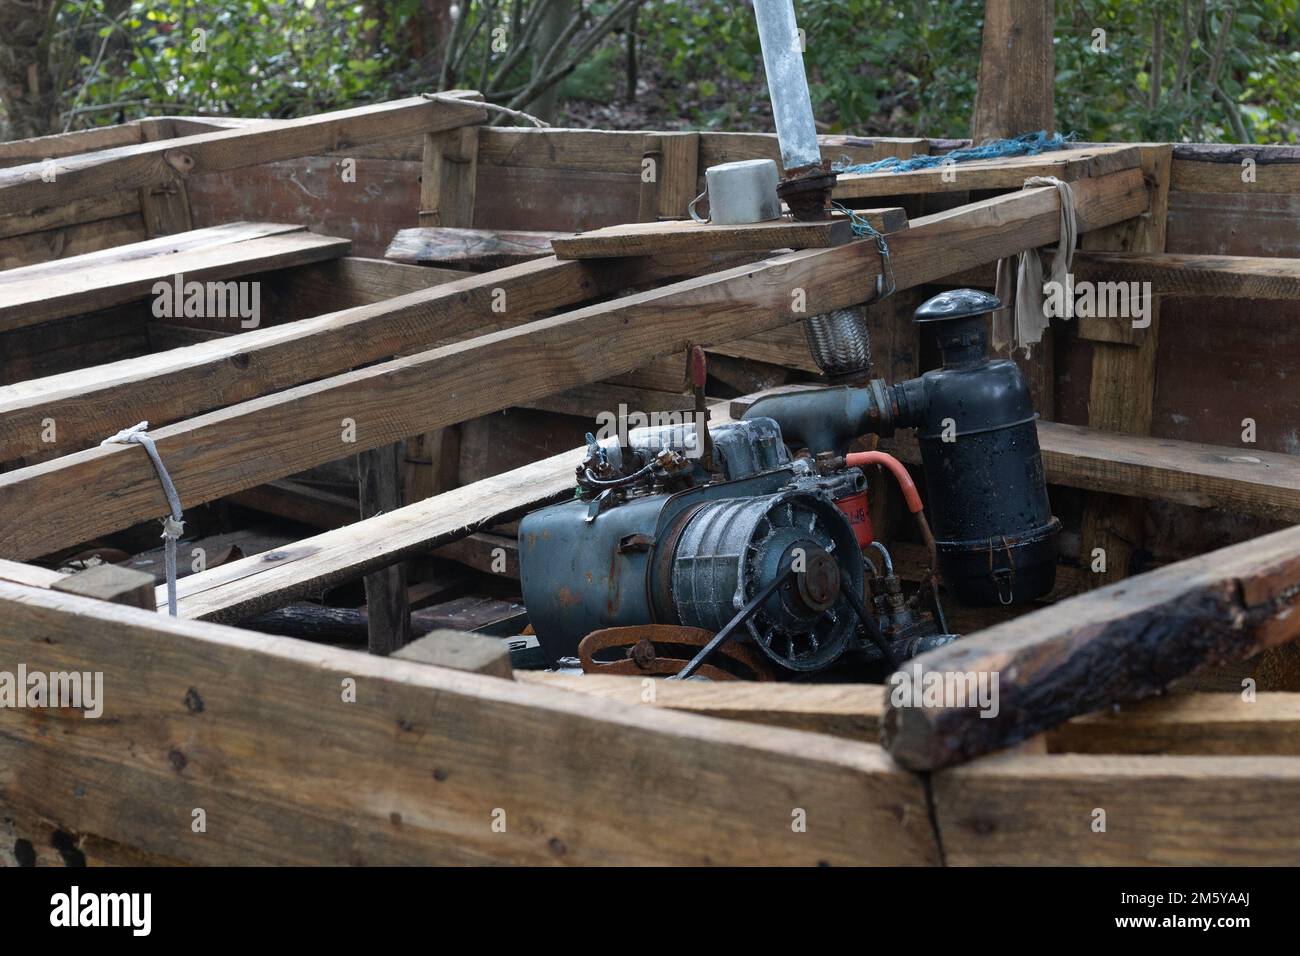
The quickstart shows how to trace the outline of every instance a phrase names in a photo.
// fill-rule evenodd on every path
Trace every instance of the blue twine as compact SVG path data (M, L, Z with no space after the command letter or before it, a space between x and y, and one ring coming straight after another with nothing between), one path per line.
M1047 135L1045 129L1012 138L992 140L979 145L960 148L941 154L924 154L905 158L889 157L867 164L849 164L845 158L833 166L836 173L872 173L886 171L897 173L936 167L947 163L1031 155L1068 148L1077 140L1077 133Z
M876 298L869 304L873 304L892 294L895 290L895 283L889 247L885 236L873 227L867 219L837 201L832 201L831 205L834 210L848 216L853 234L857 238L869 238L874 240L882 262L882 273L877 277L876 290Z

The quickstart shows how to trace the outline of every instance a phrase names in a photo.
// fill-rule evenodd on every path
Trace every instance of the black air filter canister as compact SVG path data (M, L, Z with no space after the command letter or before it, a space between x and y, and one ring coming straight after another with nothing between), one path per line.
M960 602L979 605L1020 603L1046 595L1054 584L1060 522L1051 514L1032 401L1022 373L1012 360L989 360L987 314L1001 305L997 298L987 293L966 289L941 294L925 302L914 315L923 336L931 335L943 365L897 387L902 421L916 429L925 472L932 529L936 538L941 579Z

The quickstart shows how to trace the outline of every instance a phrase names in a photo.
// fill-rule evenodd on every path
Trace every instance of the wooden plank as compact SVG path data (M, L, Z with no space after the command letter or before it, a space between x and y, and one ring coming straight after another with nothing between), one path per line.
M956 192L974 190L1002 190L1023 188L1025 179L1035 176L1051 176L1071 182L1090 176L1103 175L1139 166L1139 154L1134 146L1115 146L1068 149L1028 156L1003 159L977 160L905 172L840 173L832 195L838 200L876 198L921 193Z
M981 36L981 56L971 128L971 140L976 143L1043 130L1051 133L1054 128L1054 2L1040 0L986 0Z
M947 865L1083 866L1098 865L1135 866L1300 866L1300 816L1293 811L1300 798L1300 759L1289 757L1162 757L1062 755L998 757L942 772L932 778L936 816ZM1105 832L1094 831L1098 808L1105 811Z
M477 129L469 126L445 132L425 134L421 179L419 222L420 227L472 227L476 188L478 144Z
M1170 189L1176 193L1300 194L1300 149L1294 146L1277 146L1174 144Z
M1072 265L1076 280L1100 282L1150 282L1155 295L1204 296L1291 300L1300 298L1300 259L1259 257L1127 252L1078 252Z
M43 208L53 202L66 203L119 189L134 189L202 174L261 164L417 133L431 133L484 122L487 113L468 100L462 105L415 97L294 119L273 126L259 125L106 149L59 159L54 165L55 176L50 176L43 163L33 163L0 170L0 215Z
M1070 720L1048 732L1048 748L1055 753L1200 755L1243 756L1256 755L1300 756L1300 693L1261 693L1247 701L1240 692L1173 694Z
M186 182L179 180L170 180L166 182L143 187L139 190L141 207L147 234L151 237L180 233L193 229L193 222ZM159 118L142 125L143 141L156 142L177 135L171 119Z
M603 382L579 386L529 401L525 407L594 419L596 410L616 411L622 406L631 411L647 412L662 411L687 411L693 409L693 396L681 392L664 392L624 386Z
M508 167L566 170L580 172L615 172L639 174L646 132L522 127L488 127L481 128L478 160L481 175L483 168Z
M102 564L64 576L50 584L50 590L154 611L155 580L153 574L111 564Z
M118 305L150 295L157 282L172 283L178 274L186 281L213 282L345 255L350 249L350 240L318 236L301 229L230 243L118 260L111 257L83 263L80 257L61 261L62 271L0 280L0 332Z
M428 552L444 544L517 519L534 509L572 494L573 464L585 451L578 447L492 476L353 525L295 543L256 560L235 561L182 579L178 585L178 614L185 617L237 622L388 564ZM710 407L711 421L726 421L729 417L725 404ZM158 589L157 600L166 602L165 588Z
M764 251L778 249L826 248L846 244L854 239L849 216L837 215L823 222L803 222L785 219L770 222L736 225L703 224L688 220L622 224L572 236L552 239L551 244L557 257L563 259L602 258L638 255L651 255L705 249L712 251ZM907 226L906 213L900 208L859 211L879 232L894 232Z
M1151 433L1160 318L1159 299L1149 303L1149 322L1136 346L1094 340L1088 408L1088 424L1092 429L1142 435ZM1134 552L1144 541L1144 503L1137 497L1125 500L1107 495L1087 498L1082 524L1082 562L1090 567L1103 561L1093 579L1098 585L1119 580L1129 573ZM1143 174L1150 194L1149 211L1135 219L1083 237L1080 243L1087 250L1163 253L1165 248L1170 171L1173 150L1167 145L1140 147ZM1079 335L1087 338L1092 319L1080 319Z
M32 565L0 558L0 580L34 587L49 588L64 577L60 572Z
M296 481L282 480L254 487L230 496L228 500L243 507L284 518L309 527L324 529L337 528L354 522L357 517L357 500L322 490Z
M127 191L51 207L40 212L9 215L0 218L0 239L3 239L126 216L138 215L142 211L140 194Z
M9 167L31 163L42 163L48 158L57 158L111 148L138 144L144 141L143 125L139 120L123 124L93 128L0 143L0 167Z
M516 537L486 532L476 532L439 548L433 553L437 557L453 560L487 574L498 574L503 578L515 581L520 580L518 561L518 543Z
M814 732L864 741L875 741L886 690L882 685L799 684L768 682L677 682L627 676L590 674L572 675L541 671L519 671L514 679L626 703L684 711L706 716Z
M25 660L31 672L84 669L90 661L105 677L104 720L86 720L72 711L15 711L0 738L0 802L7 817L40 816L75 834L89 834L196 864L817 864L937 864L921 781L895 767L877 746L818 735L578 697L566 692L190 621L19 586L0 583L0 658ZM195 807L205 809L206 832L192 828ZM745 813L736 813L736 793L745 793ZM790 825L805 810L806 833Z
M421 227L444 227L467 230L474 225L477 176L478 132L476 128L464 128L440 134L425 134L423 141L420 200L418 221ZM411 467L411 496L419 486L420 493L437 494L452 487L459 460L459 435L453 426L419 431L403 440L416 454L408 456L420 461ZM405 595L405 578L398 582L394 577L396 572L390 567L374 573L366 581L378 583L387 574L392 588ZM427 451L429 465L423 465L421 451Z
M372 654L387 655L409 643L411 632L410 609L407 593L407 575L405 565L399 562L373 572L366 576L364 583L366 598L369 649ZM361 519L398 510L403 503L405 443L400 441L361 452L357 457L359 510Z
M895 759L914 769L937 769L998 749L1055 726L1068 718L1157 693L1170 682L1200 668L1243 659L1300 636L1300 527L1294 527L1092 591L989 629L918 658L915 665L937 674L970 674L998 680L997 714L989 717L976 708L896 706L892 699L883 720L883 738Z
M437 428L552 393L556 379L581 384L637 368L653 358L787 324L795 320L793 288L804 288L807 315L855 304L881 267L874 244L855 243L827 250L807 250L697 278L296 387L156 430L152 433L186 507L335 459L346 450L360 451L402 438L420 427ZM147 458L123 446L91 449L0 476L0 554L18 558L46 552L162 512L163 498ZM1027 190L927 218L896 234L892 243L895 280L904 289L963 267L1049 242L1059 229L1059 198L1054 187ZM1136 171L1088 181L1075 194L1082 228L1127 218L1146 204ZM375 308L377 317L390 316L457 283ZM356 324L362 309L326 317L327 322ZM190 348L231 347L229 339ZM66 508L74 489L79 507ZM309 347L320 349L320 335L314 335Z
M304 226L288 223L258 222L241 221L190 231L180 236L162 236L64 258L58 261L35 263L31 265L0 271L0 286L22 284L36 278L57 278L72 270L149 260L160 256L231 245L254 239L304 231Z
M658 278L692 274L709 265L709 259L695 255L682 260L625 263L617 266L543 260L453 282L416 283L418 288L436 285L380 304L357 306L336 314L242 333L236 337L103 366L90 373L77 372L0 388L0 461L48 450L69 451L84 448L121 429L123 421L147 420L155 427L237 401L395 355L454 340L496 319L503 324L522 324L538 314ZM40 440L46 417L59 423L55 443L47 444ZM422 267L391 265L392 269L422 271ZM494 301L508 304L505 312L493 311ZM349 305L349 299L340 295L339 305Z
M275 276L280 300L291 306L288 310L295 319L322 315L416 292L468 277L467 273L460 270L413 266L381 259L347 256L280 271Z
M409 504L400 509L276 549L274 553L231 562L181 579L178 583L178 613L183 617L235 623L395 562L427 553L442 545L512 519L572 493L574 463L582 453L575 449Z
M511 680L513 674L508 643L498 638L440 628L397 650L392 656L399 659Z
M1290 522L1300 522L1300 459L1292 455L1104 432L1077 426L1039 422L1039 435L1048 482L1112 494L1172 501L1199 507L1213 507Z
M76 256L140 241L148 237L139 208L138 192L132 192L136 211L101 219L96 218L85 222L77 222L40 231L14 235L0 241L0 269L7 270Z
M420 265L441 264L484 271L550 256L552 239L566 234L553 232L484 230L460 228L422 227L397 231L385 254L385 259Z
M647 223L666 220L680 220L688 218L688 206L698 193L700 134L693 132L666 132L646 134L641 161L641 187L639 195L638 220Z

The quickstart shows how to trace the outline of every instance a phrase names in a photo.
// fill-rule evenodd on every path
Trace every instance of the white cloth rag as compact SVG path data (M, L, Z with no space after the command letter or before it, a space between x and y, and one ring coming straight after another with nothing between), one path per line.
M1033 345L1039 343L1049 324L1045 303L1042 259L1039 249L1031 249L1019 254L1018 261L1007 257L998 261L995 293L1005 306L993 313L992 336L995 350L1023 349L1028 358ZM1072 190L1069 184L1054 177L1032 177L1025 180L1024 187L1056 186L1060 201L1060 236L1048 280L1068 290L1067 282L1077 236L1077 224Z

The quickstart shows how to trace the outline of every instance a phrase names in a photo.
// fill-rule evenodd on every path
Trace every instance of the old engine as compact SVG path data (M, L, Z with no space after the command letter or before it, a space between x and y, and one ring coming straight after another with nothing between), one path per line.
M589 443L573 499L529 514L520 525L519 552L524 600L541 647L552 662L578 655L584 637L613 628L675 627L712 636L682 673L689 674L724 641L757 649L773 672L792 676L888 665L953 639L944 623L938 581L956 601L978 604L1023 602L1039 597L1053 587L1059 522L1050 514L1033 411L1023 377L1014 362L988 359L985 314L1000 303L985 293L963 290L937 296L919 309L915 318L942 358L941 367L894 386L879 380L768 396L753 403L740 420L698 429L695 423L649 426ZM930 580L906 598L886 548L872 540L864 468L884 464L898 481L932 559ZM832 381L861 381L869 358L864 321L835 313L809 321L809 345ZM927 489L929 519L904 467L881 452L848 453L849 442L870 433L887 437L903 427L917 431Z

